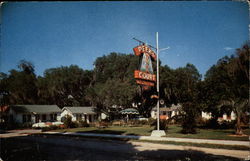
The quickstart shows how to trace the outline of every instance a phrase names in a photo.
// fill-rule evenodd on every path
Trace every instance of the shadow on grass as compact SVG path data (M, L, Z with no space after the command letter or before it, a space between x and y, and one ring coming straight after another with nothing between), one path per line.
M182 150L165 150L161 149L157 150L150 150L150 144L141 143L140 145L136 145L132 143L127 141L111 140L94 139L79 137L57 136L49 135L45 136L41 135L35 135L33 136L19 137L5 138L1 138L1 158L6 161L17 160L21 161L23 160L27 161L34 160L139 160L171 160L175 161L180 160L203 160L207 161L216 160L241 160L237 158L220 155L207 154L207 153L201 151L188 149Z

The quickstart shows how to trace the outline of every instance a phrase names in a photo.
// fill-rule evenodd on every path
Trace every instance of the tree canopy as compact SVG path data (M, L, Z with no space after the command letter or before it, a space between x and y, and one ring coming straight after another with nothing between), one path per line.
M134 77L134 70L138 69L139 63L139 57L131 54L122 54L114 52L97 58L94 62L94 70L85 70L75 65L46 69L43 76L36 76L34 65L30 62L25 60L21 60L18 65L18 69L11 69L8 74L4 73L0 73L0 93L1 105L16 104L56 104L61 107L66 106L88 106L92 105L98 107L98 110L110 114L117 114L119 108L114 107L128 108L133 107L137 108L141 115L148 117L152 108L156 105L156 100L150 97L156 92L155 86L146 91L136 84ZM215 119L224 113L236 112L237 118L237 133L241 133L240 122L241 115L249 108L249 59L250 55L249 47L249 43L245 43L241 48L237 49L234 55L230 56L226 56L222 58L206 72L204 80L201 80L201 75L195 66L190 63L183 67L172 69L166 65L164 66L160 65L160 99L164 100L166 106L179 103L182 104L184 115L183 128L187 133L191 133L195 132L197 114L202 111L211 112ZM153 61L153 68L156 69L156 65Z

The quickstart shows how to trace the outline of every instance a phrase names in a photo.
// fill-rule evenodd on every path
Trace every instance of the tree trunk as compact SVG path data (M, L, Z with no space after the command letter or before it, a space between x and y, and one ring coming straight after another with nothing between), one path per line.
M236 135L243 135L243 131L241 127L241 120L240 122L241 117L239 116L241 116L239 112L237 112L237 117L236 130Z

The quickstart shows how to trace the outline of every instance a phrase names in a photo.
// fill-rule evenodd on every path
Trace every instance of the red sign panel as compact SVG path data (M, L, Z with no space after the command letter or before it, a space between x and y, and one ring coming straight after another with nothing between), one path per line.
M156 59L156 55L153 50L151 50L148 46L144 45L139 45L141 46L138 46L134 48L133 49L133 50L135 54L135 55L139 56L144 53L148 53L155 61Z
M137 70L135 70L134 73L134 78L139 79L148 80L146 81L151 81L155 82L156 80L156 75L144 72Z
M136 83L141 85L150 86L154 86L154 83L152 82L140 80L136 80Z

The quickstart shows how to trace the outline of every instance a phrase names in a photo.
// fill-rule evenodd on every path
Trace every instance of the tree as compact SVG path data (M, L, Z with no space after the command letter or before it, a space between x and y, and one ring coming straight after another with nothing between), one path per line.
M68 67L63 66L58 68L53 68L45 70L44 74L44 78L40 77L39 76L38 83L38 92L40 99L41 97L40 102L43 103L55 103L61 107L66 106L90 105L88 104L90 103L86 100L85 95L86 89L90 86L92 79L92 71L90 71L84 70L75 65L72 65Z
M7 88L8 82L8 75L4 73L1 72L0 75L0 104L1 106L6 105L9 103L9 92Z
M178 102L182 104L182 108L184 112L182 126L182 132L185 133L196 133L196 119L199 113L200 113L198 84L201 80L201 76L195 66L191 64L187 64L186 67L176 69L176 73L177 83L176 87L178 87L178 95L177 93Z
M235 112L237 118L236 129L236 134L243 134L240 124L241 124L241 117L244 112L248 109L249 105L248 96L249 98L249 89L248 85L249 81L249 55L250 57L249 42L240 49L236 49L236 54L230 57L225 57L219 60L216 65L215 65L207 72L205 81L208 88L209 86L211 91L207 94L208 98L207 103L209 108L206 110L216 113L221 113L225 111L231 110Z
M182 132L185 133L196 133L196 119L198 115L201 110L200 105L200 93L199 89L200 89L201 76L196 68L193 64L188 63L185 67L181 67L176 69L177 70L173 70L166 66L160 68L161 74L160 83L161 87L160 96L164 98L167 105L175 104L180 103L182 106L182 115L180 115L182 118L182 125L183 129Z
M132 106L132 103L137 106L138 110L140 114L148 117L153 106L151 97L153 90L152 88L150 91L142 91L140 87L135 83L134 74L134 70L138 69L139 63L139 58L133 55L129 54L130 55L115 53L110 53L109 55L97 58L94 64L95 66L93 78L94 81L92 85L93 85L88 91L88 97L90 101L94 104L98 106L98 109L104 110L106 112L111 110L113 106L118 107L127 108Z
M36 84L37 80L36 76L34 72L34 65L30 62L23 60L21 60L18 65L19 70L17 70L13 69L9 71L11 73L8 75L4 75L1 80L1 95L4 95L5 100L5 104L32 104L36 103L37 97L37 88Z

